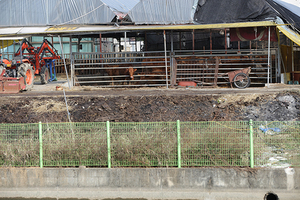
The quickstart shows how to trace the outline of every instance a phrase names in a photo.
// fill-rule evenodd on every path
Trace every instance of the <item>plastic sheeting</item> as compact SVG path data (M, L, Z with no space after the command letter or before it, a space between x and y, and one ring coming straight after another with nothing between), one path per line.
M280 0L267 0L270 5L275 9L280 17L286 22L283 22L289 24L292 28L293 29L299 32L300 32L300 2L297 3L299 3L297 7L295 3L295 0L289 2L291 2L292 3L287 3L287 0L284 1Z
M72 24L106 24L111 22L115 15L111 8L110 8L100 0L0 0L1 13L0 24L1 27L14 26L36 26Z
M180 24L193 23L193 18L198 0L141 0L129 13L129 15L135 24Z
M263 0L205 0L200 0L193 20L197 23L203 24L226 23L256 21L275 20L276 14L274 10Z
M277 21L276 19L277 24L281 24L282 25L278 25L277 28L285 35L291 40L296 43L296 44L300 46L300 35L296 32L291 29L286 25L285 26L282 20L278 18Z
M112 9L113 11L117 12L128 13L138 2L139 4L139 0L102 0L103 4L104 3Z

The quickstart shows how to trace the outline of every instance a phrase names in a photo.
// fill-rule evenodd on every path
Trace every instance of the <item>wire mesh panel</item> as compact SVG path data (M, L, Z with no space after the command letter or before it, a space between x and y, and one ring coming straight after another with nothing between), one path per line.
M182 166L190 166L188 167L197 166L249 166L249 150L250 146L249 137L249 129L248 122L181 122L181 134Z
M61 123L59 124L43 124L43 160L44 166L107 166L107 152L106 131L106 127L105 123Z
M0 166L39 166L39 130L38 124L0 124Z
M127 166L160 167L177 166L177 141L176 122L156 122L150 123L144 122L142 123L111 123L111 152L112 166Z
M266 167L266 166L279 167L300 166L300 122L293 121L281 122L260 122L256 121L258 122L254 122L254 161L255 166L259 166Z

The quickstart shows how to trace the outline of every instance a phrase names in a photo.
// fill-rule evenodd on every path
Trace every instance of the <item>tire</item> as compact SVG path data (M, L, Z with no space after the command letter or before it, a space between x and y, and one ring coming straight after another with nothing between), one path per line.
M25 90L29 90L32 89L34 82L34 72L33 68L30 64L26 63L24 63L21 65L25 64L25 66L22 66L22 70L21 74L25 74L24 79L25 86Z
M42 84L47 84L50 78L50 76L49 69L45 66L43 66L40 73L40 79Z
M251 82L249 76L244 73L239 73L237 74L236 74L233 80L235 87L240 88L238 89L243 89L249 87Z
M26 73L27 65L26 63L22 63L19 67L18 72L18 77L25 77Z

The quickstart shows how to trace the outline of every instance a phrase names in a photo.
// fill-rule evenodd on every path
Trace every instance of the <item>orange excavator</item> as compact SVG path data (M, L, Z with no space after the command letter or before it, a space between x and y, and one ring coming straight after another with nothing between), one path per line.
M23 90L30 90L33 86L34 81L34 77L36 74L40 74L41 83L46 84L51 81L56 80L56 75L54 63L54 59L61 59L56 50L53 46L47 39L44 40L40 47L35 47L30 44L28 40L25 39L21 42L20 47L14 55L14 59L10 61L10 60L3 58L0 62L0 93L17 93Z

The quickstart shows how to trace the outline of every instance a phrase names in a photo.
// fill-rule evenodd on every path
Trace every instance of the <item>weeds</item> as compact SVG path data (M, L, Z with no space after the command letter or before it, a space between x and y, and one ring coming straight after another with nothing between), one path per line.
M249 166L250 149L249 134L249 127L247 122L181 122L181 161L183 167L204 166ZM111 161L113 167L178 167L178 156L177 131L175 122L144 123L111 123L110 131L111 147ZM60 124L44 124L42 129L43 141L43 166L93 166L104 167L108 166L107 132L105 123L62 123ZM299 166L300 162L299 141L298 123L280 123L264 124L264 129L259 129L261 122L255 122L254 135L254 142L255 166L264 166L271 157L283 157L290 165ZM39 159L40 147L37 124L18 125L12 124L0 125L0 166L39 166ZM279 130L281 132L265 132L261 130Z

